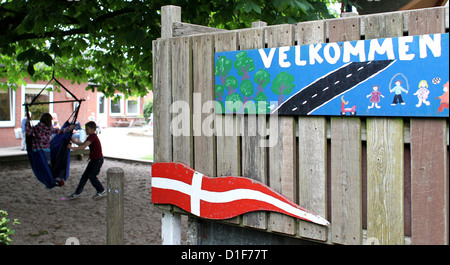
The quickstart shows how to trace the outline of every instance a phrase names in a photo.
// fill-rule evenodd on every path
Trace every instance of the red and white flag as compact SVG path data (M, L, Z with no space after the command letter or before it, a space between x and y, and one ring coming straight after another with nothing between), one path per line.
M290 201L285 197L267 186L252 179L241 177L223 177L211 178L204 175L181 163L156 163L152 165L152 202L156 204L170 204L175 205L199 217L211 219L228 219L248 212L259 211L272 211L282 213L297 218L315 223L321 225L328 226L329 222L323 218L308 211Z

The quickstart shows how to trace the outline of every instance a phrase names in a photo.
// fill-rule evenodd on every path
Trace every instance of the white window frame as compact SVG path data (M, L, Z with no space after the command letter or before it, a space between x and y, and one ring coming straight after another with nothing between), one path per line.
M113 98L109 98L109 106L110 116L113 117L120 117L124 115L124 98L123 94L116 93L115 96L119 96L121 97L119 101L120 107L120 113L114 113L112 112Z
M22 105L21 112L21 117L24 117L25 115L25 106L23 105L25 102L25 90L28 88L43 89L46 85L44 84L29 84L25 85L22 85L21 101ZM51 90L49 94L49 98L50 102L53 102L54 98L53 85L48 84L47 87L47 89L51 88ZM54 111L53 104L49 104L49 113L53 113ZM34 125L38 123L40 117L36 117L39 119L37 120L32 120L32 124Z
M140 97L136 97L137 105L137 111L135 112L129 112L128 104L129 100L130 99L126 99L126 115L129 116L136 116L140 115Z
M15 115L16 111L15 110L16 96L16 92L12 88L8 88L10 95L10 120L8 121L0 121L0 127L15 127L15 121L16 119Z

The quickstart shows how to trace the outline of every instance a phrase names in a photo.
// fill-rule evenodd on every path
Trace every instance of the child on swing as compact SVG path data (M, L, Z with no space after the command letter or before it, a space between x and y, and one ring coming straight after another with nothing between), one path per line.
M34 133L35 140L33 141L32 148L33 152L40 150L42 150L49 166L52 167L51 159L50 144L51 139L52 135L57 134L64 133L70 131L74 129L74 125L71 125L63 129L53 127L52 122L53 118L51 114L47 113L43 113L41 116L40 121L33 129L28 118L25 123L25 131L27 136L31 136ZM62 179L56 178L55 181L58 186L63 186L64 182Z
M47 113L43 113L38 124L32 128L28 118L25 124L25 131L27 136L32 135L33 131L35 132L35 141L33 141L32 149L34 151L42 149L49 165L51 165L50 144L51 136L55 134L64 133L70 131L74 129L74 125L71 125L63 129L56 128L52 126L52 118L51 114Z
M81 143L76 141L72 139L73 142L78 145L78 147L74 147L69 144L69 148L75 150L82 150L89 146L90 153L89 156L89 162L83 174L82 175L78 186L73 194L69 196L69 199L75 199L81 197L84 187L88 179L89 179L92 185L93 185L97 192L92 198L96 199L100 198L106 195L106 191L100 182L97 177L103 164L104 160L102 152L102 148L101 143L99 139L96 134L96 126L95 122L91 121L85 124L85 129L88 136L85 142Z

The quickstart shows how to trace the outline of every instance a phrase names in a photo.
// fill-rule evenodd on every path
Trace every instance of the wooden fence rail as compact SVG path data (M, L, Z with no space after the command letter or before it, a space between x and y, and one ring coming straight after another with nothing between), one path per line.
M300 205L328 219L331 223L329 229L276 213L257 212L246 214L226 221L233 224L315 241L340 244L363 244L363 232L367 231L367 238L381 244L405 244L405 236L411 239L411 244L448 244L449 214L448 180L449 176L449 126L448 119L331 117L314 117L231 115L214 115L214 104L207 104L215 100L214 73L214 52L286 46L448 32L449 8L434 8L307 22L290 25L265 26L231 31L226 31L180 23L178 8L169 6L163 10L163 31L162 38L155 41L153 45L155 114L154 118L155 162L181 162L211 177L229 175L249 177L266 184ZM214 129L212 136L203 132L206 126ZM180 212L172 207L160 206Z

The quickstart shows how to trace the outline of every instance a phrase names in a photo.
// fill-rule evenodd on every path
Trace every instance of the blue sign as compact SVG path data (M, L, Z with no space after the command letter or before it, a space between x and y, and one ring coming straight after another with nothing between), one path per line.
M317 44L215 53L215 87L216 113L248 113L290 115L359 116L432 117L449 117L449 33L427 35Z

